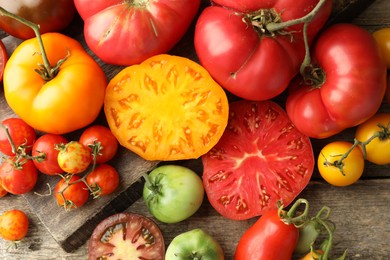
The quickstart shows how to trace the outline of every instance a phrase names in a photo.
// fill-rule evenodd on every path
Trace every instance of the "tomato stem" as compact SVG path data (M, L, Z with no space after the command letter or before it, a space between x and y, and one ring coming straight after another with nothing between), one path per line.
M279 202L278 203L278 214L284 223L289 224L293 224L294 226L298 228L302 226L306 223L308 217L309 209L309 202L305 199L301 198L295 201L295 202L287 212L286 213L283 209L283 204ZM303 204L305 207L303 211L303 212L297 215L297 208Z

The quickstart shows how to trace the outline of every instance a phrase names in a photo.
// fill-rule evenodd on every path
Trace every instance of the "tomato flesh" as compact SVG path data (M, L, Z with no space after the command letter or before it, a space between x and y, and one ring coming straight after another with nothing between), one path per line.
M311 177L314 166L314 157L311 143L309 138L298 131L291 122L282 108L272 101L250 101L242 100L231 103L229 121L226 130L220 140L202 159L204 169L203 178L206 193L211 204L219 213L228 218L235 219L247 219L261 214L276 207L276 201L281 200L286 206L305 188Z

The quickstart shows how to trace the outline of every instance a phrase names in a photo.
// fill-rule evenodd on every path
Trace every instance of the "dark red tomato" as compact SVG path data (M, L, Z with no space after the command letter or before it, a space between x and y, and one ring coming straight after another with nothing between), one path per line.
M325 138L338 133L347 128L355 126L365 121L377 112L382 102L386 89L386 77L387 69L378 47L372 35L364 29L352 24L337 24L323 31L312 48L312 61L315 71L308 70L309 73L315 72L316 77L305 75L305 82L300 76L291 83L291 93L286 102L286 111L293 122L300 131L313 138Z
M94 125L84 130L79 139L79 142L88 147L92 145L99 145L100 148L95 161L99 164L104 163L112 159L115 155L117 151L118 147L118 142L117 140L109 128L101 125Z
M0 0L0 6L6 10L39 25L41 34L48 32L60 31L68 26L74 17L76 11L73 0L43 0L37 1L15 0L10 1L8 0ZM35 37L34 31L30 28L15 20L4 16L0 16L0 28L9 34L17 38L26 39Z
M1 82L3 78L3 74L5 66L5 65L8 59L8 56L6 48L3 42L1 40L0 42L0 80Z
M163 260L165 252L165 245L163 236L157 224L147 217L133 213L118 213L108 217L98 224L91 235L88 245L88 259L91 260L111 258L114 259L144 259Z
M262 214L267 211L276 207L276 202L281 199L286 207L307 185L313 172L315 160L310 139L298 131L294 126L283 109L273 101L252 101L242 100L230 103L230 113L227 127L221 139L202 159L204 169L203 176L204 187L211 205L223 216L230 219L248 219Z
M93 189L94 193L93 195L97 197L102 195L106 195L110 194L116 190L119 185L119 181L120 177L116 169L110 165L106 164L101 164L96 167L94 171L88 174L86 180L89 186Z
M38 172L32 160L28 160L22 159L22 162L18 162L18 159L14 157L6 160L0 165L0 183L6 191L12 194L17 195L24 194L31 191L34 188L38 178Z
M258 219L253 226L250 227L242 236L239 241L235 251L234 260L246 260L253 259L260 260L268 260L272 259L283 260L291 260L296 245L299 237L299 230L292 224L287 224L282 221L278 214L278 210L274 209L267 212Z
M248 100L264 100L272 98L283 92L291 80L298 72L305 55L305 50L302 31L303 25L302 23L272 32L267 29L267 23L272 22L279 23L303 17L313 9L319 1L315 0L288 0L280 1L258 0L235 1L229 0L212 1L217 4L205 8L197 20L194 39L195 49L201 63L209 72L214 79L223 87L235 95ZM308 38L310 42L321 28L331 13L332 1L327 0L308 27Z
M61 135L51 134L44 134L37 139L34 144L32 150L32 156L36 158L33 161L35 165L39 171L45 174L51 175L55 175L65 172L59 165L57 160L59 151L56 147L57 145L64 144L68 143L68 141L65 137Z
M168 52L184 35L198 11L200 4L200 0L153 0L137 1L115 0L94 0L92 6L90 0L75 0L75 4L78 11L84 21L84 34L86 42L90 49L101 59L107 63L119 65L129 65L136 64L152 56Z
M69 210L82 207L89 199L89 190L86 184L82 181L80 181L80 177L76 175L66 176L69 178L63 178L59 181L55 187L54 191L54 195L58 205L63 206L65 210Z
M10 241L18 241L24 239L27 234L29 226L29 220L27 216L23 211L14 209L13 210L9 210L3 213L0 217L0 236L4 239Z
M29 153L36 139L36 134L35 130L24 121L19 118L7 118L2 121L0 129L0 152L6 155L11 156L15 155L14 151L12 151L12 147L7 135L5 128L7 128L13 143L14 143L16 149L22 145L27 153Z

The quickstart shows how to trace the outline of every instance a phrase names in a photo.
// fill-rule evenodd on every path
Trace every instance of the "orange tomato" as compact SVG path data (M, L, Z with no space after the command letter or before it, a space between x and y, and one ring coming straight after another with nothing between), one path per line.
M199 64L189 59L177 56L164 54L151 57L140 64L127 67L117 74L107 86L104 109L110 129L121 145L136 153L147 160L175 160L197 158L209 151L219 140L227 124L228 114L228 99L222 87L214 81L206 70Z
M378 46L386 64L387 68L390 69L390 27L388 28L382 28L377 30L373 32L373 36L378 45Z
M3 213L0 217L0 235L3 239L11 241L17 241L23 239L26 235L28 231L29 223L28 217L27 216L23 211L14 209L15 210L10 210Z
M32 38L21 43L11 55L6 65L4 73L4 91L5 97L10 107L17 115L34 128L41 131L54 134L64 134L82 128L95 120L102 108L107 82L104 72L91 56L85 51L80 43L70 37L57 33L45 33L42 37L48 59L52 67L56 66L58 61L67 57L65 61L61 64L55 77L47 81L40 76L35 70L40 68L39 64L44 64L38 43L37 38Z

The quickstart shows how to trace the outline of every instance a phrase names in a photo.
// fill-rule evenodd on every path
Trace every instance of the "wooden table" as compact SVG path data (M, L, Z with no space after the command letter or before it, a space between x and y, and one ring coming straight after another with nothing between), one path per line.
M310 183L300 196L309 200L313 212L317 211L323 205L329 206L332 210L331 217L337 226L334 237L335 244L333 250L334 256L339 256L347 247L348 251L347 259L390 259L390 178L390 165L378 166L368 163L361 179L355 184L348 187L333 187L323 181L316 171ZM8 195L0 200L0 214L12 208L22 210L28 214L31 222L28 235L23 242L19 244L17 249L11 248L7 249L8 243L0 239L0 259L87 259L87 248L86 243L73 253L66 253L55 241L36 216L23 197ZM177 224L168 224L158 223L163 232L167 244L179 233L195 228L204 228L218 240L225 251L226 259L232 259L237 242L242 234L256 220L238 221L233 221L222 218L205 200L204 204L198 212L189 219ZM362 26L371 31L384 27L390 27L390 0L377 0L352 22ZM150 216L142 199L140 199L126 210ZM353 129L349 129L333 138L352 140ZM331 140L325 140L315 140L314 144L316 156L321 147ZM390 105L384 103L380 110L390 113ZM194 162L188 161L189 167Z

